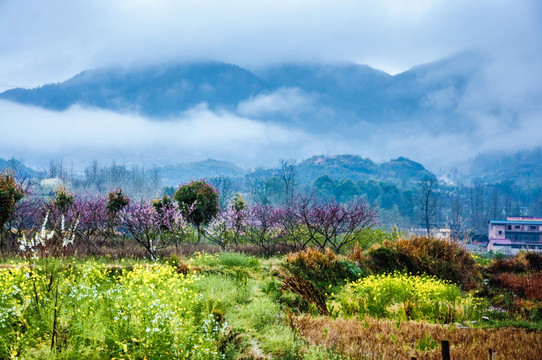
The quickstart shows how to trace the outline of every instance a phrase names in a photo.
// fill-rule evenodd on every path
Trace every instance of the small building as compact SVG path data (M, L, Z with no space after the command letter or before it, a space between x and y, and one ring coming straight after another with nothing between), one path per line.
M493 220L489 221L488 237L489 241L486 250L495 252L499 251L506 254L514 255L523 250L542 252L542 217L530 217L520 216L518 217L509 217L505 220Z

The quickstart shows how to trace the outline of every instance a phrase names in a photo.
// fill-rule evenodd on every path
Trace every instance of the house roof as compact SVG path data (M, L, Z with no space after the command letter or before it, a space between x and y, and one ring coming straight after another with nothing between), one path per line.
M507 224L516 225L542 225L542 219L538 218L536 219L538 220L490 220L489 223L492 224L496 224L509 225Z
M512 245L512 241L508 239L490 239L489 243L493 245Z

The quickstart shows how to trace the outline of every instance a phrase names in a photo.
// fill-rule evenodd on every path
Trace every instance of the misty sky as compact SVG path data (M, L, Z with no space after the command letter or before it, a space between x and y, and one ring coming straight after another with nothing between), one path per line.
M91 1L55 0L0 0L0 91L15 87L32 87L65 80L86 69L115 65L127 66L179 60L218 60L254 69L268 64L298 61L348 61L369 65L393 74L466 50L480 50L491 59L482 84L464 106L478 119L473 133L484 137L477 142L445 134L433 135L389 129L372 129L382 137L347 144L331 137L323 138L291 128L259 123L255 107L276 104L267 99L252 99L253 103L240 104L238 113L215 113L200 107L189 111L174 122L157 124L142 117L76 107L61 113L32 108L0 101L0 157L15 156L34 164L50 156L83 159L99 156L151 161L192 160L210 157L233 161L245 166L274 165L281 158L300 158L312 155L351 152L380 161L404 155L421 162L439 172L439 166L451 166L487 150L514 150L542 145L542 111L538 103L542 89L542 1L468 0L383 0L379 1L359 0L322 1L318 0L95 0ZM302 98L292 89L279 107L311 106L310 99ZM483 112L488 103L496 103L515 114L513 119L496 117ZM512 138L503 136L502 127Z

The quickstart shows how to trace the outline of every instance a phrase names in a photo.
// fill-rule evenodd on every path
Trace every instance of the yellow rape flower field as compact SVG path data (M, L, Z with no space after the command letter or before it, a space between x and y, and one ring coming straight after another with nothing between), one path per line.
M409 274L404 272L366 274L343 258L334 259L332 253L308 254L321 260L317 272L309 267L299 271L299 257L277 256L268 258L223 252L216 254L196 253L189 257L173 257L153 262L130 259L47 258L30 261L18 259L3 262L0 266L0 359L396 359L440 359L440 340L450 340L452 358L486 359L490 348L499 358L538 359L542 349L542 334L539 321L523 322L530 330L519 328L520 322L511 323L511 315L495 309L480 292L463 290L457 285L434 276ZM349 275L339 268L356 270Z

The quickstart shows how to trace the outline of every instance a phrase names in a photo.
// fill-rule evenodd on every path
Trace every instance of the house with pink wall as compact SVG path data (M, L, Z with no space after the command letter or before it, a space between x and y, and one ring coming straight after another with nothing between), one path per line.
M488 235L489 241L487 248L488 251L499 251L507 254L514 255L523 250L542 252L542 217L507 217L507 220L493 220L489 221Z

